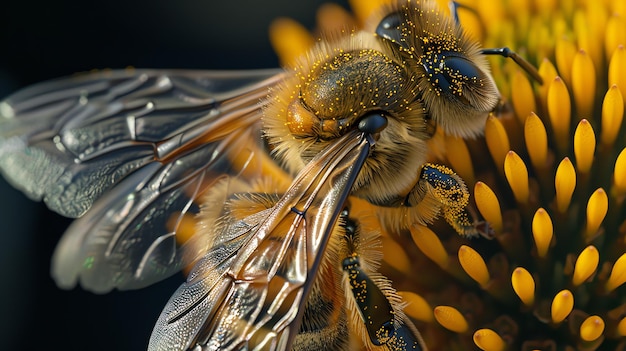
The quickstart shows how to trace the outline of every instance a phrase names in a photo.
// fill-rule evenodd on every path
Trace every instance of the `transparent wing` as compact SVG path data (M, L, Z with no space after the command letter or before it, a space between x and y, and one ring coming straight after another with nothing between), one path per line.
M328 147L303 169L283 197L272 208L248 217L231 227L222 237L228 238L212 248L193 269L186 282L173 295L159 318L150 341L149 350L270 350L289 350L294 337L298 332L303 306L335 222L370 149L371 142L354 131Z
M255 159L263 146L244 143L240 140L260 140L260 111L269 87L283 79L279 70L230 72L194 71L126 70L89 74L40 84L16 93L0 104L0 170L8 180L33 199L43 199L51 209L70 217L83 216L72 224L59 244L53 260L53 275L60 287L73 287L79 279L86 289L102 293L114 288L126 289L144 286L164 278L176 271L185 263L175 239L176 231L183 214L198 210L193 201L220 174L242 171L249 163L241 167L233 167L233 159Z

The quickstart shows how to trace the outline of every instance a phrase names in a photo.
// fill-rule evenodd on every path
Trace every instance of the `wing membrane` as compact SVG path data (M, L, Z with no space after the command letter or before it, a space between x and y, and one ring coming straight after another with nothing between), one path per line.
M150 341L149 350L182 350L199 346L206 350L252 350L256 349L287 350L298 330L303 305L332 230L354 181L370 149L370 141L354 131L327 148L302 170L290 188L274 206L267 210L246 218L233 227L228 227L224 242L216 244L195 267L184 284L174 294L160 316Z
M85 213L99 196L126 175L154 160L164 159L185 145L228 121L235 127L244 128L257 120L258 114L250 120L236 121L243 114L250 114L250 109L258 111L260 98L266 97L268 85L275 84L278 78L276 70L225 73L221 72L201 71L128 70L96 73L39 84L14 94L0 104L0 168L7 179L33 199L44 200L51 209L65 216L77 217Z
M95 73L41 84L14 94L0 104L0 169L7 179L33 199L43 199L51 209L70 217L83 216L72 224L61 241L53 258L53 275L60 286L70 288L80 281L84 288L97 292L105 292L113 288L127 289L145 286L168 276L192 259L176 241L176 231L183 214L197 212L197 205L193 202L220 174L259 174L248 164L234 167L232 159L257 157L264 151L262 145L244 144L241 140L260 140L261 99L266 96L268 87L278 83L283 77L275 70L236 72L132 70ZM173 228L165 223L175 216Z

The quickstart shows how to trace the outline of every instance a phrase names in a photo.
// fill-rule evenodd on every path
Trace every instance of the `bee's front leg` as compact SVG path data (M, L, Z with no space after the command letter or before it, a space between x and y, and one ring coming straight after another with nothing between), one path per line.
M408 228L414 224L426 225L433 222L440 215L460 234L466 236L473 236L479 234L489 234L488 224L474 219L469 202L470 193L462 179L450 169L439 164L426 163L422 167L418 175L415 185L409 190L407 194L396 200L393 205L381 207L379 212L382 225L391 232L397 232Z

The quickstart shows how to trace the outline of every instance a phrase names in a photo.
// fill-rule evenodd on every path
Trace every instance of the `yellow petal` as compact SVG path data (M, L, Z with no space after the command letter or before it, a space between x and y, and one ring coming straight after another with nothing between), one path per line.
M486 287L490 280L490 276L485 263L481 255L472 248L463 244L458 251L458 257L461 265L465 272L482 287Z
M612 291L626 282L626 252L617 259L612 268L609 278L606 283L605 286L606 291Z
M579 122L574 134L574 152L576 159L577 170L582 174L588 174L593 163L593 157L594 157L596 141L595 134L591 125L585 118Z
M602 126L601 141L604 146L611 147L615 141L620 130L622 124L624 112L624 101L619 88L614 84L608 90L604 98L602 106Z
M563 81L560 77L557 77L549 83L549 86L547 98L547 103L548 113L555 136L556 142L559 149L562 152L567 149L571 116L571 102L568 90Z
M457 333L463 333L468 332L469 326L466 320L462 314L458 310L453 307L447 306L437 306L434 310L434 315L437 322L447 329Z
M617 191L621 193L626 193L626 148L624 148L617 157L614 169L614 173L613 177L615 186Z
M626 317L623 317L618 324L617 329L618 334L623 337L624 336L626 336Z
M531 113L526 119L524 125L524 132L526 145L532 164L535 169L543 169L547 166L548 144L547 132L543 123L539 117L535 113Z
M415 293L408 291L399 291L398 293L407 304L404 311L408 316L420 321L431 323L434 320L433 311L431 307L425 299L421 296Z
M392 267L398 270L398 271L407 273L411 271L411 261L403 248L394 240L388 237L385 236L381 237L382 247L382 251L385 262L389 264Z
M513 151L509 151L506 156L504 164L505 176L514 194L515 198L518 203L525 204L529 201L529 187L528 172L524 161Z
M474 333L473 338L474 342L481 350L488 351L502 351L506 349L506 345L503 339L494 331L490 329L479 329Z
M555 49L555 57L557 66L560 74L567 84L571 84L572 64L577 51L575 43L570 39L566 37L562 37L556 42Z
M580 335L582 340L587 341L593 341L599 338L603 334L605 326L604 320L600 317L596 315L590 316L581 324L580 329Z
M270 26L269 31L270 41L282 64L287 65L294 64L299 57L307 52L314 44L314 40L307 29L297 22L291 19L285 18L280 18L273 21Z
M602 188L598 188L590 197L587 206L586 214L587 216L587 221L585 233L585 239L589 241L594 238L601 224L605 217L608 210L608 197L606 193Z
M467 146L465 142L462 138L447 135L445 136L446 150L447 148L446 156L451 165L454 170L467 184L471 184L475 182L475 178L472 160Z
M626 99L626 50L624 44L620 44L616 50L614 51L609 64L608 77L608 86L617 85L620 90L622 97Z
M475 201L479 211L484 218L494 230L497 234L502 231L502 218L501 211L498 199L493 191L484 183L479 181L475 183L474 192Z
M620 14L615 12L609 19L606 27L605 44L605 49L606 57L609 58L614 54L614 52L620 44L626 44L626 22L624 19L624 14Z
M596 270L598 266L599 260L599 253L595 246L591 245L584 249L578 257L575 263L574 271L572 279L572 283L574 286L578 286L587 280Z
M411 236L416 245L423 253L440 267L445 269L449 263L449 257L439 238L432 230L425 226L421 225L415 225L410 228Z
M533 218L532 225L532 231L538 256L541 258L545 257L548 251L553 235L553 225L550 216L543 208L539 208L536 212Z
M357 18L358 21L363 25L368 20L371 15L380 9L382 5L390 3L392 1L380 0L371 0L367 1L363 0L349 0L350 7Z
M557 208L560 213L565 213L569 206L576 184L576 172L570 160L567 157L562 160L557 169L555 179L555 184Z
M594 63L589 55L584 50L580 50L574 57L572 67L572 89L578 118L592 118L595 96L596 79Z
M572 294L569 290L563 290L556 294L552 302L551 309L551 316L553 323L559 323L563 321L569 315L573 308L574 302L574 298Z
M510 150L509 140L502 122L497 118L492 115L490 115L487 120L485 127L485 138L491 155L499 170L502 170L503 165L506 153Z
M516 70L511 80L511 86L515 87L512 91L512 101L515 113L519 121L523 123L529 115L537 110L534 93L529 80L526 74L520 70Z
M512 286L516 294L520 299L526 306L532 306L534 302L535 296L535 284L534 280L532 276L526 269L522 267L517 267L513 272L511 278Z
M352 28L356 28L357 25L351 15L340 5L332 3L324 3L318 8L317 13L316 20L319 31L323 33L338 33L342 30L351 30Z
M581 8L576 13L574 19L574 29L576 36L579 49L580 48L585 48L592 57L594 62L600 62L603 52L602 50L604 45L600 39L599 41L596 33L597 29L593 27L593 23L590 22L586 12L590 12L588 8L586 11Z
M538 70L541 77L544 83L543 85L539 86L539 89L541 100L544 107L547 102L548 91L551 85L551 82L553 82L557 76L557 71L551 61L547 59L543 59L540 65Z

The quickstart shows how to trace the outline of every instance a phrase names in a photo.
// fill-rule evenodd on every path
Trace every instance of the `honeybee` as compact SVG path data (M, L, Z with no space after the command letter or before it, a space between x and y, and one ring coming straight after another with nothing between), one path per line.
M413 322L403 313L403 303L390 281L376 271L381 261L378 235L383 231L397 234L415 224L428 224L441 214L460 235L476 235L476 226L466 211L469 194L462 180L447 167L426 163L433 127L461 137L479 136L488 114L501 100L480 46L469 39L455 19L440 11L432 1L402 1L381 10L364 30L328 35L292 69L237 72L162 70L131 70L95 73L39 84L12 95L0 105L0 166L5 177L15 186L60 214L77 218L60 241L52 259L52 275L61 288L81 287L99 293L116 289L134 289L148 286L193 263L186 282L175 292L157 321L148 350L212 350L253 349L288 350L347 349L356 341L368 349L425 350L426 346Z

